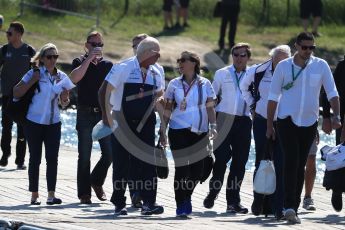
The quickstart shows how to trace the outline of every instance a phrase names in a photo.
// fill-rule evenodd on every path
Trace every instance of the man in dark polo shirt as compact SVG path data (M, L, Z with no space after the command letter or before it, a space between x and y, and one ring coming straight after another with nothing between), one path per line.
M73 70L71 76L72 81L77 84L78 95L77 110L77 118L76 127L78 134L78 161L77 178L78 196L82 204L91 204L91 187L93 188L99 200L103 201L107 199L102 187L106 177L108 169L112 162L111 157L111 148L110 135L99 140L101 151L101 157L90 175L90 161L92 146L92 128L102 119L102 115L98 101L98 91L104 79L112 67L113 63L102 58L102 49L103 45L102 36L99 32L95 31L88 34L85 46L88 52L79 58L73 59Z
M8 163L8 159L11 154L11 148L12 132L13 120L6 108L10 97L11 91L16 84L20 81L23 76L30 68L30 60L35 54L35 50L29 45L22 41L22 37L24 33L24 27L22 23L18 22L12 22L9 27L6 33L8 44L4 45L0 50L0 69L2 66L1 74L2 108L2 118L1 122L2 124L1 147L3 154L0 162L0 166L6 167ZM17 124L17 133L16 156L15 162L18 169L24 170L27 167L24 165L26 149L26 140L24 136L22 125Z

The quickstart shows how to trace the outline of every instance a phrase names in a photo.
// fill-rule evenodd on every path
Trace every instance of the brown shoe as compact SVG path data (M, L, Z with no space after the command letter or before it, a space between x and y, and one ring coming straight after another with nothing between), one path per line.
M99 200L103 201L107 200L106 194L105 193L102 187L103 186L92 185L91 186L93 189L96 195Z
M91 197L88 195L84 195L80 197L80 204L92 204Z

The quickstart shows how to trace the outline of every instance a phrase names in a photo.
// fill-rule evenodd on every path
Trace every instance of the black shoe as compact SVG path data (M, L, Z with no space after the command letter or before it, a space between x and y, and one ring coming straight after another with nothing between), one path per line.
M187 28L191 26L187 23L184 23L183 26L185 28Z
M243 207L241 204L237 204L235 205L228 205L227 208L226 213L236 214L237 213L246 214L248 213L248 209Z
M342 192L336 191L333 190L331 200L332 205L335 210L335 211L340 212L342 209Z
M3 156L0 161L0 166L5 167L8 165L8 158L7 158Z
M17 165L17 170L26 170L27 168L27 166L23 164L21 165Z
M143 215L154 215L152 214L156 215L161 214L165 211L164 210L163 206L155 205L157 204L151 205L146 205L144 204L142 208L141 213Z
M37 199L35 200L31 200L31 203L29 204L34 205L39 205L42 203Z
M214 202L217 198L217 194L212 193L208 193L208 194L204 200L203 204L205 208L210 209L214 206Z
M258 216L263 213L263 199L259 198L254 198L251 208L251 211L253 215Z
M115 211L114 215L117 216L123 215L127 215L127 210L125 206L123 206L119 207L121 206L115 206Z
M174 29L181 29L182 28L180 24L181 23L177 23L174 25Z
M55 198L48 198L46 204L49 205L61 204L62 202L62 200L58 198L53 197Z
M80 204L92 204L91 197L90 195L83 195L79 197L80 201Z

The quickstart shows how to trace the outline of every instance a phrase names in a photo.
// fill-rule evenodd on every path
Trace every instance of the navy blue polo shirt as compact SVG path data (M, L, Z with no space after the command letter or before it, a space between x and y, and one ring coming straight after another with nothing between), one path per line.
M91 62L86 72L84 76L77 84L78 100L77 102L78 106L82 106L99 107L98 96L98 91L108 73L111 69L113 65L110 61L103 59L96 65ZM82 57L74 59L72 63L73 69L74 69L80 66L82 62L86 59L86 55L82 56Z

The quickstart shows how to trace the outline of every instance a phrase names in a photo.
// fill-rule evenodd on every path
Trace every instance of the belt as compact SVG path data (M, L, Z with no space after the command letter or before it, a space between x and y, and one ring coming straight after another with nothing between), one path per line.
M98 113L102 111L101 110L99 107L85 106L77 106L77 110L85 111L90 112Z

